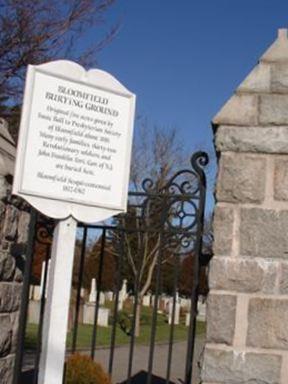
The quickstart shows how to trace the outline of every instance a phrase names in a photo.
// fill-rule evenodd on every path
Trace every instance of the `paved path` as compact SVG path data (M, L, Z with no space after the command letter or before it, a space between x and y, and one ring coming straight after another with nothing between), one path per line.
M185 362L187 343L185 342L179 342L174 344L173 350L170 381L175 382L181 382L177 379L183 379L185 370ZM128 358L129 350L127 346L122 346L115 349L113 376L113 382L118 383L125 380L127 378ZM166 379L167 364L168 348L167 344L155 345L155 348L153 370L153 374ZM137 345L135 348L133 356L133 366L132 375L134 375L141 371L148 371L148 366L149 346ZM197 368L197 361L203 347L203 341L198 338L195 347L194 372L195 370L193 383L197 384L197 378L199 378L199 371ZM106 368L109 357L109 350L97 350L95 356L96 361L99 361Z
M173 350L170 381L175 384L182 383L184 378L187 342L176 342L174 345ZM112 379L113 383L121 383L127 379L128 360L129 348L126 344L125 346L120 346L115 348L114 357L113 374ZM148 365L149 347L142 345L136 345L134 350L133 359L133 365L132 376L136 376L141 370L143 374L138 376L143 378L136 383L140 382L144 384L146 375L143 371L148 371ZM166 379L167 364L168 346L167 344L155 345L155 349L153 369L153 374L160 378ZM193 373L193 384L199 384L199 370L197 363L200 357L204 343L204 336L196 337L195 349L195 353ZM109 349L97 349L95 355L95 360L101 363L105 370L106 368L107 370L109 358ZM25 370L31 368L31 360L34 357L30 354L27 354L24 361ZM155 384L165 382L161 380L154 380Z

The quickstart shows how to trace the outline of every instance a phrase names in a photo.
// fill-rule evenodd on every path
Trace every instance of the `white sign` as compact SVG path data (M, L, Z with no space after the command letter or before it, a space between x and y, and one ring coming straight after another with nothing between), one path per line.
M130 92L113 77L107 73L99 70L91 70L87 72L77 64L66 61L57 61L38 66L29 66L27 75L23 109L22 114L13 193L21 196L45 214L55 218L64 218L71 215L78 220L90 222L105 218L126 210L128 189L132 137L135 103L135 95Z
M42 346L38 378L38 384L62 384L63 376L70 295L77 224L76 220L91 222L99 221L126 210L127 201L135 101L135 96L108 73L98 70L85 71L80 65L66 61L57 61L37 66L29 66L27 73L18 144L13 189L13 193L22 197L47 216L60 219L55 228L51 257L51 273L43 323Z

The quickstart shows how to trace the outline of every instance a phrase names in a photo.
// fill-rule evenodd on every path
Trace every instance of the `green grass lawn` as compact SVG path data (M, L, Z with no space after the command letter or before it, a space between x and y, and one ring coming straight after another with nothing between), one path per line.
M144 307L143 306L141 316L140 336L135 339L136 343L141 344L149 344L151 334L152 312L150 308ZM93 331L93 325L87 325L79 324L78 329L77 349L90 349ZM164 343L169 341L171 327L168 324L165 315L159 314L157 319L156 342L159 343ZM108 327L102 327L98 326L97 331L97 336L96 347L108 347L111 342L112 325ZM33 324L28 324L27 327L25 341L25 348L29 349L33 349L36 347L38 326ZM174 341L182 341L187 339L188 329L184 323L184 319L182 318L179 325L174 325ZM122 345L129 344L131 337L126 334L117 323L116 332L116 345ZM197 322L196 335L205 334L205 322ZM67 344L68 350L71 346L72 338L72 332L70 331L67 335ZM130 310L127 308L123 311L129 314Z
M93 326L91 325L79 325L78 332L77 349L88 349L91 345ZM97 336L97 341L96 343L97 347L102 347L109 346L111 341L111 336L112 326L106 327L98 327ZM28 324L26 332L25 343L25 349L35 349L36 346L38 326L33 324ZM167 324L163 325L157 325L156 340L157 343L169 341L170 331L170 326ZM143 344L148 344L150 339L151 326L145 325L141 325L141 335L136 339L136 343ZM187 327L183 325L174 326L174 341L187 340ZM130 337L128 336L117 325L116 338L116 345L122 345L130 343ZM197 334L205 334L205 323L201 322L197 322ZM67 340L67 347L71 348L72 333L68 331Z

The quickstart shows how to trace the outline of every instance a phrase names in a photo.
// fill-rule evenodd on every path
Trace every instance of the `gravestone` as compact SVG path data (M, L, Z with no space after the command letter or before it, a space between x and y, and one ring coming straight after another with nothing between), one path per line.
M81 288L80 291L80 296L83 300L84 299L86 295L86 291L85 288Z
M190 319L191 317L190 312L187 312L185 315L185 326L188 327L190 326Z
M197 320L201 321L205 321L206 319L206 302L204 302L198 301L197 306L197 312L198 310L197 316Z
M33 294L33 300L38 301L42 300L41 299L41 287L38 285L34 285Z
M169 308L170 298L171 297L165 296L162 298L164 309L164 310L167 314L169 312Z
M105 305L105 294L102 292L100 292L99 297L99 305L103 305L101 306Z
M97 291L96 278L92 278L91 283L89 298L89 302L91 303L95 303L96 301L97 295Z
M127 287L127 281L125 278L123 281L122 287L119 293L119 299L121 296L121 301L125 301L126 300L128 296Z
M83 324L92 325L94 324L94 322L96 306L94 303L87 303L83 305ZM109 323L109 318L110 310L107 308L98 307L98 312L97 325L105 327L108 327Z
M113 292L112 291L108 291L106 292L105 293L105 299L110 302L113 301Z
M28 323L30 324L34 324L38 325L39 324L40 314L41 302L38 300L31 300L29 301L28 310Z
M124 300L123 302L122 297L119 296L117 308L118 311L122 311L123 310L123 306Z
M150 306L150 302L151 298L150 295L144 295L142 301L143 306L149 307Z
M174 321L174 325L179 325L180 319L180 305L179 300L176 300L175 304ZM172 297L169 303L169 309L168 320L168 324L172 324L173 308L173 299Z

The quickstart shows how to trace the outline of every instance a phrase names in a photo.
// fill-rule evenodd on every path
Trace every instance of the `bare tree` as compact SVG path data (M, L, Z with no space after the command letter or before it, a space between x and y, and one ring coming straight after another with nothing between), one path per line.
M188 155L184 152L182 143L177 135L177 129L174 127L163 127L155 126L151 128L147 119L140 119L138 132L136 132L133 149L131 167L130 178L133 190L139 190L144 179L148 177L152 179L160 189L178 167L184 163L188 159Z
M145 205L145 216L139 214L139 206L143 203L141 196L135 196L129 199L128 209L128 213L118 219L121 226L125 227L124 238L124 244L126 260L129 267L128 275L128 279L134 287L134 292L138 292L137 306L135 324L135 335L139 337L140 329L140 321L142 301L143 297L151 287L161 245L162 251L161 264L166 263L172 255L168 248L168 243L162 234L162 240L159 231L147 231L142 228L157 228L161 220L161 216L163 207L163 202L156 198L149 199L149 203ZM158 128L160 127L149 128L147 121L143 121L141 126L133 148L130 190L137 192L141 191L143 187L142 183L145 179L156 194L164 188L169 179L179 167L183 165L185 157L183 147L177 137L177 130L172 128ZM115 240L120 241L119 234Z
M0 111L8 120L12 116L17 120L17 112L19 118L19 105L22 98L23 82L27 64L40 64L50 60L67 59L78 61L83 65L95 65L98 53L113 37L119 27L114 25L107 29L105 25L105 14L116 0L65 0L61 1L55 0L44 1L32 0L0 0ZM95 38L87 44L85 38L88 32L95 31ZM100 32L102 28L105 32L103 37Z

